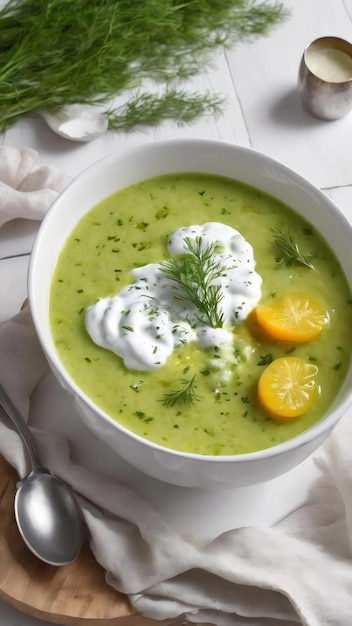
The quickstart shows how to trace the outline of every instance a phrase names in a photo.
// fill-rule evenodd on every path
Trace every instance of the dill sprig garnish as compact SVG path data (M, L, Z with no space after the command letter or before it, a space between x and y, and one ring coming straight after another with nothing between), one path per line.
M195 393L196 387L195 383L196 375L194 375L190 380L182 379L180 387L168 393L165 393L162 398L162 403L168 407L172 407L179 404L183 405L187 405L192 404L196 401L200 400L200 397Z
M174 299L190 302L197 308L196 318L201 324L216 328L223 327L223 314L220 305L223 295L220 285L212 284L216 279L223 275L227 268L217 258L213 243L203 247L201 237L197 237L193 240L186 236L184 241L187 252L160 263L160 269L165 278L175 282L180 290L174 295Z
M268 33L273 26L283 21L289 15L282 2L271 0L186 0L144 0L138 3L127 0L10 0L0 11L0 133L4 131L22 116L45 110L54 113L64 106L75 103L104 105L111 129L127 130L144 123L155 125L168 118L181 122L188 122L204 113L215 114L219 112L223 98L218 95L198 93L185 94L183 90L185 81L210 66L213 51L222 46L229 47L239 40ZM149 94L150 89L144 88L145 80L156 87L155 94ZM111 102L118 96L120 102Z
M272 230L274 237L274 243L280 254L277 260L278 265L285 265L289 267L295 265L303 265L316 271L314 265L308 260L313 256L312 254L304 255L301 251L298 242L293 235L288 229L282 229L278 227Z

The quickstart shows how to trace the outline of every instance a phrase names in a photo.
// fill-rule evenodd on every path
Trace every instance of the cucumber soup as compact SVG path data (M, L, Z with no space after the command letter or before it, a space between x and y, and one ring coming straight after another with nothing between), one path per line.
M180 173L153 178L120 190L91 209L76 226L60 254L52 280L50 299L50 318L53 337L59 356L73 379L98 406L127 429L162 446L197 454L226 455L246 453L274 446L306 430L328 410L347 372L351 350L351 296L343 272L333 252L311 225L285 205L261 191L231 179L205 174ZM283 380L289 371L290 385Z

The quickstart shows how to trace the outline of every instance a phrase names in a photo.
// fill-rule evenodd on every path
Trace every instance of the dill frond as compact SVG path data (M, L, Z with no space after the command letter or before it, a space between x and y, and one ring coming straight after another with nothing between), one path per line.
M223 314L220 308L220 304L223 297L221 286L212 283L226 271L226 267L220 263L216 256L214 245L202 246L202 238L197 236L194 241L187 236L184 240L187 252L159 264L163 275L168 279L175 282L179 288L179 292L174 295L175 299L187 301L193 304L197 310L197 318L200 323L215 328L223 327Z
M195 382L196 374L190 380L183 379L181 382L181 386L177 389L173 390L169 393L165 393L162 398L162 402L165 406L170 407L177 405L187 405L192 404L200 399L195 392L196 388Z
M313 256L312 254L308 255L304 255L301 251L298 242L290 231L287 229L273 228L274 243L280 255L277 259L278 266L284 264L289 267L295 265L303 265L316 271L309 258Z

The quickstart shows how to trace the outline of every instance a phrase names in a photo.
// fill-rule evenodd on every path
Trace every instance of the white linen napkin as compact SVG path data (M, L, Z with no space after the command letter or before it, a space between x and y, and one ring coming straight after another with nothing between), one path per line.
M43 464L71 485L77 494L90 535L92 553L105 570L107 583L126 595L135 609L143 616L158 620L177 619L200 624L208 623L223 626L347 626L352 623L352 413L343 418L329 439L314 456L323 476L313 485L308 501L273 528L246 527L224 532L211 541L195 542L176 532L146 500L118 482L72 461L68 444L64 438L47 430L32 428ZM29 309L0 324L0 379L24 417L28 418L31 394L49 369L36 336ZM23 478L29 469L21 440L0 408L0 451ZM0 155L0 172L4 170ZM12 174L7 180L14 181Z
M53 166L36 165L38 154L35 150L25 147L21 149L5 146L0 146L0 227L6 222L16 218L25 218L33 220L41 220L58 193L67 185L71 179Z

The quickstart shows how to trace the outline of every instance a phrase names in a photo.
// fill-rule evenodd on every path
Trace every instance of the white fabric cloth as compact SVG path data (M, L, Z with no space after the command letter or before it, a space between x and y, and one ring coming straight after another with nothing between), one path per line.
M182 536L167 524L150 504L130 489L87 468L72 462L67 441L53 432L33 429L43 464L73 487L78 497L91 537L91 547L97 561L105 568L107 583L128 596L132 604L140 614L158 620L173 619L227 626L350 626L352 618L352 413L343 418L329 439L314 456L322 471L322 477L312 488L309 501L272 528L246 527L225 532L212 541L197 544ZM23 310L14 318L0 324L0 378L16 405L27 419L30 406L30 395L48 369L34 330L29 310ZM43 185L44 171L49 173L45 189L56 193L63 183L63 178L44 168L34 173L33 166L36 154L26 149L18 153L0 149L0 176L1 182L0 224L9 218L9 206L2 201L17 188L24 215L31 218L36 215L40 218L51 197L47 192L45 204L34 202L31 190ZM0 451L23 478L28 469L22 443L5 414L0 408Z
M0 227L6 222L16 218L25 218L33 220L41 220L49 207L58 194L68 183L70 179L53 166L36 165L38 154L35 150L25 147L21 149L3 146L0 149Z

